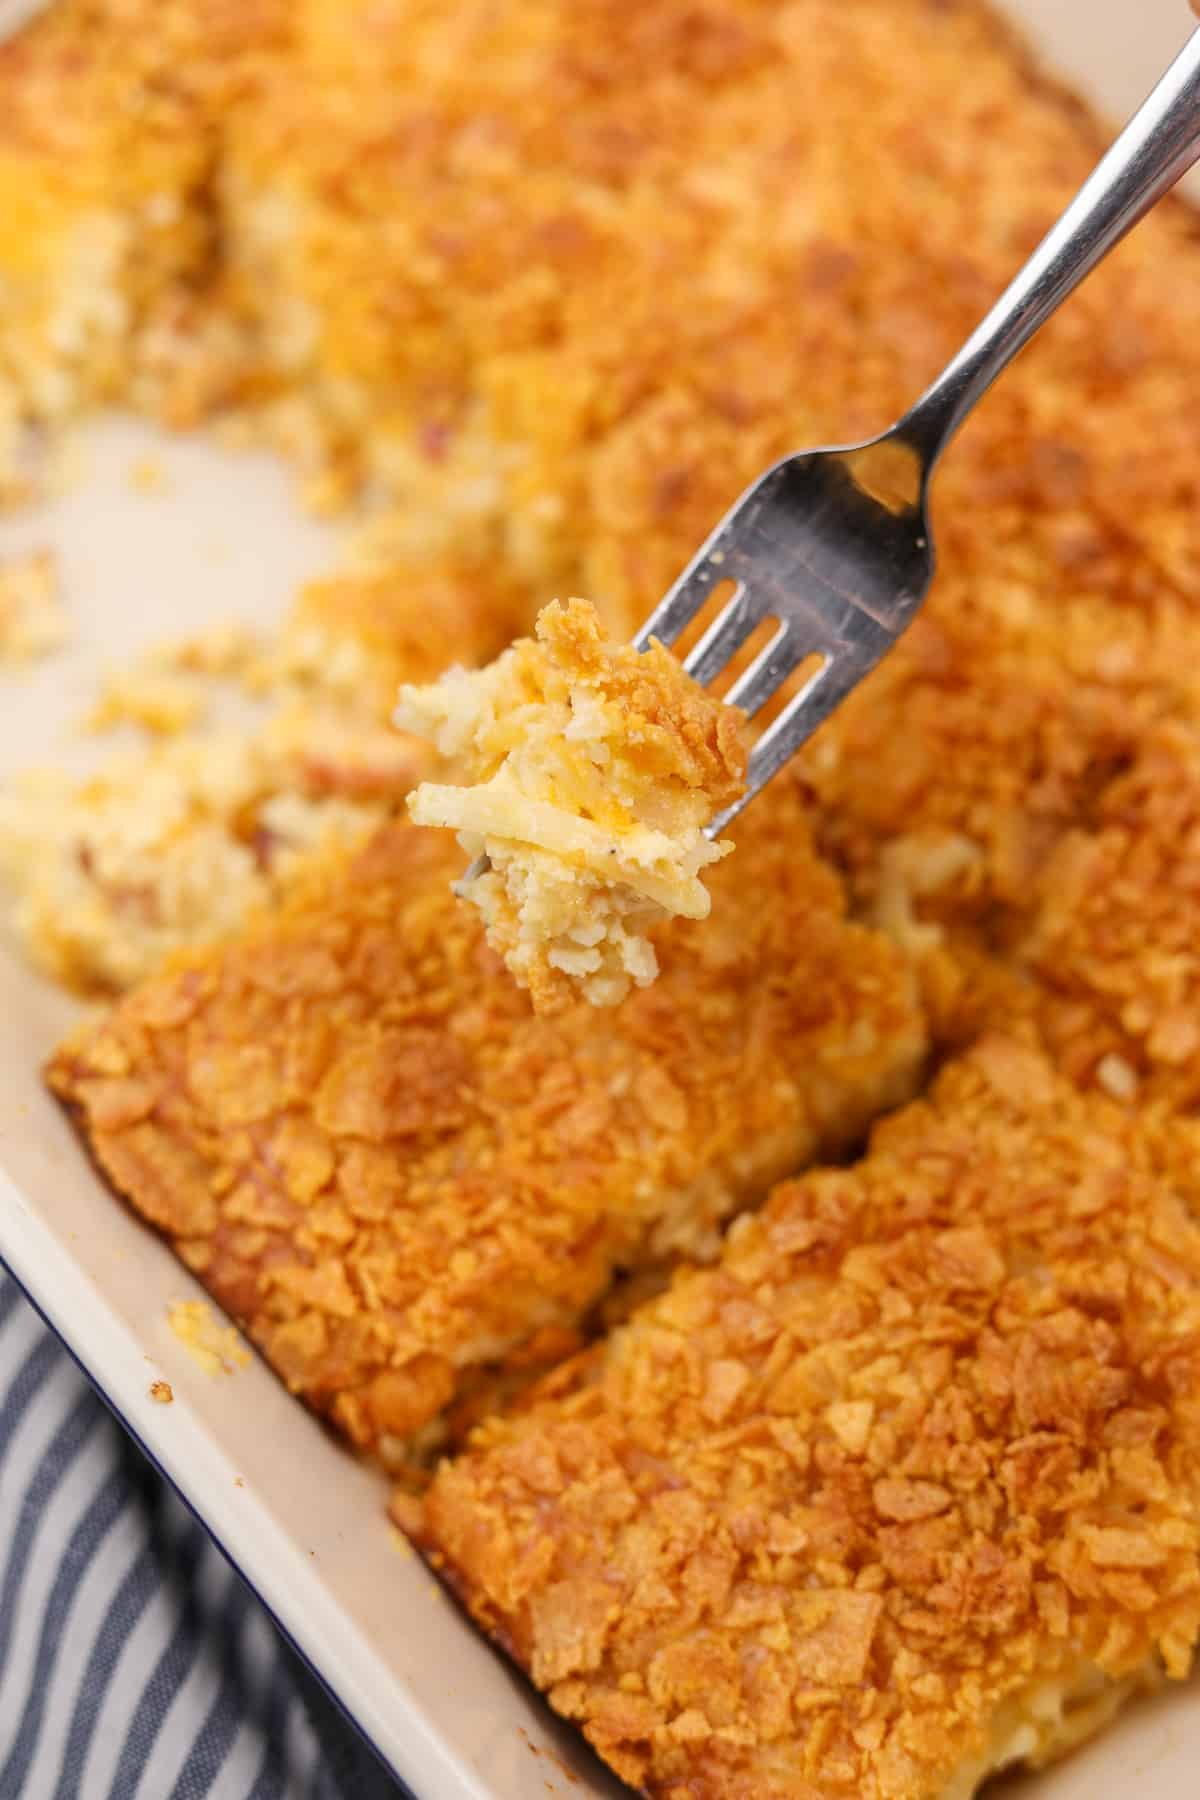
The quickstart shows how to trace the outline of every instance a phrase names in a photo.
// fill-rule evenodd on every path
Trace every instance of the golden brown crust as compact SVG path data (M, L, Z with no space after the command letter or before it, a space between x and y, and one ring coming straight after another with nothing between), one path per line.
M307 584L290 612L284 641L326 668L345 654L348 643L356 651L354 672L356 697L383 722L389 720L401 681L431 681L453 664L469 666L487 662L499 652L519 628L527 604L494 568L449 560L420 572L395 564L365 574L344 573Z
M1195 656L1200 646L1200 614L1167 589L1119 603L1091 591L1076 598L1048 586L1022 579L990 605L987 579L947 572L924 613L878 671L849 700L805 760L819 799L822 845L847 870L860 903L876 909L895 874L907 880L920 920L981 930L992 947L1005 954L1029 917L1047 858L1065 831L1087 820L1097 795L1162 719L1196 715ZM992 572L1002 584L1004 555L997 550Z
M742 715L720 702L685 675L677 659L655 639L642 654L625 645L606 642L595 609L587 603L572 601L545 608L537 620L536 635L554 665L570 681L579 678L584 686L620 709L629 741L649 777L701 792L714 815L744 793L747 756Z
M401 499L411 548L414 514L430 514L426 567L454 537L527 584L526 606L569 589L602 596L619 633L638 624L744 482L795 444L868 432L896 414L962 338L1095 156L1103 137L1062 93L1034 80L1004 29L971 1L661 0L639 8L548 0L457 0L452 21L435 0L308 0L294 7L175 0L152 11L126 0L60 0L54 15L2 52L0 113L13 139L13 194L25 199L86 165L98 198L119 209L131 191L186 192L188 229L205 239L183 259L190 286L241 345L233 398L251 407L302 397L330 457L368 470ZM1022 594L1052 632L1070 595L1138 603L1149 584L1194 596L1187 524L1196 503L1197 426L1176 400L1200 368L1188 303L1194 247L1186 213L1167 207L1148 221L990 398L941 479L942 569L993 603ZM122 137L122 151L38 159L29 130L77 131L83 117ZM143 63L153 67L153 132L133 128L121 97ZM78 103L80 68L109 71L88 105ZM142 180L139 157L192 161ZM131 351L140 382L157 354L144 342ZM137 265L158 269L153 231ZM962 180L961 145L971 146L972 179ZM867 788L854 807L875 815Z
M368 469L402 504L391 520L408 575L378 594L380 609L441 604L444 564L506 571L503 596L484 585L500 638L530 624L535 603L570 588L601 597L619 633L637 625L740 487L782 450L875 429L900 410L962 338L1093 160L1103 138L1079 107L1032 74L1005 31L972 1L662 0L637 8L538 0L457 0L452 23L435 0L313 0L281 11L190 0L155 9L153 26L130 0L65 0L0 63L0 118L76 120L90 109L58 102L79 57L119 72L130 56L178 64L189 78L155 90L155 144L182 145L206 174L169 180L210 242L188 279L243 350L238 396L245 405L300 404L330 456ZM1145 222L990 396L938 479L939 584L912 634L812 747L807 767L826 814L824 839L870 905L892 840L963 840L975 865L920 904L924 917L979 921L1005 939L1047 852L1148 723L1196 703L1198 585L1190 537L1200 494L1200 423L1177 399L1200 375L1190 303L1197 245L1189 213L1167 205ZM14 122L13 192L27 196L87 155L41 163ZM97 192L125 204L118 163L97 155ZM112 80L90 113L129 135ZM140 383L153 359L148 341L132 351ZM179 53L187 33L212 45L206 56ZM158 109L174 105L183 121L159 132Z
M1196 1104L1192 930L1200 452L1195 223L1164 206L1091 281L982 408L938 479L939 584L905 642L805 753L822 846L921 968L924 1002L943 1042L959 1044L991 1019L1035 1019L1067 1074L1123 1100L1077 1099L1026 1051L991 1044L886 1134L865 1168L792 1187L730 1245L722 1274L694 1277L591 1360L554 1377L559 1398L440 1480L431 1516L477 1606L628 1775L692 1800L921 1793L977 1741L995 1695L1054 1669L1067 1630L1109 1671L1133 1667L1156 1635L1177 1668L1195 1631L1195 1242L1169 1195L1193 1191L1192 1130L1167 1116ZM743 484L795 444L865 435L899 412L963 338L1094 160L1102 139L970 0L455 0L301 0L286 9L216 0L64 0L0 57L0 429L118 392L181 423L232 402L249 410L337 496L365 476L399 504L383 523L395 573L313 595L301 626L364 645L378 693L432 648L414 624L432 606L456 655L484 659L553 591L599 594L618 633L637 625ZM617 1033L574 1017L533 1024L443 890L458 861L399 830L226 950L179 963L59 1056L51 1073L109 1173L242 1318L297 1390L389 1460L566 1346L616 1262L657 1256L650 1221L681 1192L706 1223L895 1094L921 1036L895 958L843 925L827 876L796 849L797 788L757 802L749 842L717 880L730 920L675 930L665 983L631 1004ZM733 1456L773 1356L815 1381L781 1397ZM684 1359L674 1309L732 1286L738 1306L690 1323ZM593 1532L626 1576L645 1568L617 1623ZM573 1588L543 1566L582 1509ZM650 1492L641 1538L617 1516L641 1481ZM808 1333L792 1363L779 1315ZM768 1276L745 1265L766 1235Z
M803 800L785 781L772 818L742 832L734 880L716 878L713 915L701 924L675 922L659 939L663 978L601 1023L585 1004L549 1020L536 1018L449 889L462 854L435 835L400 825L224 950L178 959L97 1025L85 1025L52 1062L50 1082L75 1111L99 1164L245 1326L292 1387L364 1445L396 1461L476 1371L549 1327L573 1327L624 1263L687 1251L710 1254L719 1221L823 1146L851 1143L874 1113L910 1092L921 1062L922 1030L904 964L882 939L844 921L838 883L806 850Z
M59 421L86 403L109 400L125 389L146 345L140 340L150 318L188 308L195 289L211 272L216 244L210 194L222 115L240 91L256 55L277 40L286 9L274 0L166 0L150 9L137 0L72 0L41 10L25 30L0 42L0 277L4 290L4 342L0 354L0 501L21 492L8 431L16 420ZM207 402L229 397L214 389Z
M928 1800L983 1751L1003 1704L1071 1677L1081 1662L1119 1679L1159 1654L1172 1674L1184 1675L1200 1625L1200 1233L1196 1127L1175 1125L1176 1155L1111 1102L1079 1096L1033 1048L993 1035L941 1076L931 1095L877 1129L869 1156L853 1170L819 1172L775 1190L764 1212L736 1224L716 1270L683 1275L604 1346L551 1379L547 1396L511 1421L484 1424L470 1453L441 1468L426 1498L422 1535L475 1612L630 1783L673 1800L770 1800L799 1793L859 1800Z
M1081 1084L1096 1084L1128 1103L1142 1102L1190 1113L1200 1099L1200 944L1196 938L1200 903L1200 738L1191 724L1176 723L1149 734L1131 765L1113 778L1098 797L1088 821L1062 839L1046 864L1036 890L1036 910L1017 955L1037 980L1039 1017L1059 1064Z

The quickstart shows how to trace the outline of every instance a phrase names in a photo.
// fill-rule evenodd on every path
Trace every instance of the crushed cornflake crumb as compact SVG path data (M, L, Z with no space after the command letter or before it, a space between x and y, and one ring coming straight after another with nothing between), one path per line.
M151 1399L160 1404L171 1404L174 1399L173 1391L169 1383L160 1379L152 1383L149 1389L149 1395Z
M62 647L69 636L67 618L62 603L56 558L48 549L33 552L0 561L0 663L20 664L37 660Z
M233 1325L222 1323L206 1300L181 1300L169 1304L167 1311L170 1329L204 1373L214 1376L231 1375L251 1362L251 1354Z
M395 1526L399 1528L397 1535L401 1544L409 1545L411 1540L421 1529L423 1514L420 1494L400 1485L395 1491L389 1504L389 1512Z
M994 1035L947 1065L927 1096L880 1124L863 1159L788 1182L730 1228L716 1269L680 1271L670 1289L519 1409L482 1425L466 1454L440 1464L416 1525L418 1546L442 1554L447 1582L625 1781L642 1793L969 1800L987 1777L1015 1764L1048 1762L1100 1728L1138 1688L1188 1676L1200 1623L1200 1419L1193 1400L1200 1326L1200 1197L1194 1121L1148 1121L1061 1078L1034 1044Z
M489 938L538 1007L563 1004L575 989L596 1005L611 1005L654 980L659 970L648 928L667 917L705 918L711 903L700 874L734 847L705 836L707 823L743 791L746 761L742 715L708 695L657 642L644 653L605 642L598 615L585 601L548 605L537 621L535 638L521 640L481 672L451 671L429 687L404 686L394 720L405 730L430 739L462 784L425 782L409 798L410 811L417 824L455 828L466 858L486 857L489 866L460 889L485 920Z
M47 1074L111 1181L156 1225L297 1393L392 1471L439 1456L459 1404L472 1411L481 1387L510 1396L521 1374L578 1347L577 1333L620 1270L715 1253L721 1223L779 1173L856 1143L867 1120L913 1091L926 1049L910 972L889 943L845 920L839 883L808 847L803 795L782 776L772 810L750 808L738 831L738 854L713 869L713 916L664 925L660 982L603 1017L582 1001L551 1015L535 1015L450 887L461 855L452 838L396 819L354 854L333 856L280 904L222 945L181 956L62 1045Z

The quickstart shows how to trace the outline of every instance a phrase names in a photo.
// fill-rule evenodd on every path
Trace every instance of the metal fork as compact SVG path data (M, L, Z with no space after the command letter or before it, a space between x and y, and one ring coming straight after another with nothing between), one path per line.
M705 827L709 838L718 835L895 644L918 610L933 578L934 553L927 503L931 475L951 437L1002 370L1081 281L1200 156L1200 34L1197 30L1049 233L952 361L906 414L883 434L862 443L796 452L769 469L738 500L633 639L645 651L653 637L670 647L697 616L717 586L733 579L735 591L684 661L684 669L704 686L713 681L763 620L777 621L772 638L724 696L753 718L803 662L820 657L820 664L761 735L750 753L746 791ZM490 866L485 854L470 864L459 891Z
M935 567L927 505L930 477L950 438L1002 370L1085 276L1200 156L1200 35L1197 31L1032 256L953 360L907 413L885 433L864 443L798 452L772 467L743 494L637 634L634 645L644 651L653 637L673 645L719 584L733 579L735 592L683 663L700 684L711 683L762 620L777 621L773 637L724 697L753 717L801 664L818 655L821 663L759 738L750 755L746 792L710 822L708 835L716 836L764 786L898 640L925 598Z

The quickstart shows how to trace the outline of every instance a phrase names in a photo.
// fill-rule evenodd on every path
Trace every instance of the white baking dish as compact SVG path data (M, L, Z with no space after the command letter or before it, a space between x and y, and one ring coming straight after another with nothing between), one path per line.
M343 1706L419 1800L545 1800L546 1796L616 1795L619 1788L513 1673L480 1641L384 1521L384 1481L352 1460L256 1361L227 1377L203 1373L167 1325L168 1302L200 1293L166 1249L104 1190L39 1079L39 1065L71 1015L71 1006L0 950L0 1254L115 1408L230 1554ZM83 479L71 494L40 513L0 524L0 550L49 543L59 554L81 638L71 654L19 679L0 677L0 777L18 765L62 757L66 726L79 715L100 662L120 661L135 647L219 616L277 617L298 579L329 561L333 537L292 510L285 476L262 458L229 456L202 443L159 443L140 427L106 420L88 434ZM1125 113L1147 88L1189 28L1185 0L1012 0L1009 10L1038 38L1051 62L1114 113ZM1133 1708L1116 1729L1066 1766L1028 1785L1035 1800L1124 1800L1139 1781L1159 1800L1193 1797L1200 1760L1200 1686ZM167 490L151 497L134 491L128 470L150 443L169 474ZM175 1402L157 1405L148 1392L158 1377L170 1382Z

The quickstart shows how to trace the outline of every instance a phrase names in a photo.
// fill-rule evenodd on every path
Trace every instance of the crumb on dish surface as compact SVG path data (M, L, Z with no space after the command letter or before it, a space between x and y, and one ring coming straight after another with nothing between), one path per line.
M169 1328L199 1368L209 1375L230 1375L250 1363L250 1354L234 1326L220 1322L207 1300L180 1300L169 1304L167 1311Z
M48 549L0 559L0 665L31 663L62 647L68 639L69 627L62 601L56 557Z
M166 638L150 646L141 662L146 671L213 678L243 678L265 657L266 649L261 634L240 619L218 616L209 624L187 636Z
M135 667L113 670L103 679L98 697L84 723L90 732L101 733L126 723L157 736L174 736L202 722L206 711L206 699L200 684L191 678L187 669Z
M129 484L133 490L148 497L164 494L170 492L171 478L167 466L159 457L145 456L135 460L129 471Z
M819 1171L775 1190L764 1211L734 1224L715 1269L685 1274L606 1343L549 1379L543 1398L481 1428L469 1453L440 1469L425 1500L421 1538L478 1618L633 1787L661 1796L819 1794L831 1800L967 1800L987 1774L1014 1761L1043 1763L1092 1733L1137 1686L1187 1674L1200 1627L1200 1424L1195 1403L1200 1322L1200 1204L1194 1123L1170 1128L1186 1142L1166 1155L1162 1136L1102 1097L1079 1095L1034 1046L993 1034L940 1075L930 1094L876 1129L868 1155L853 1169Z
M738 855L714 870L714 912L707 921L672 920L660 936L661 978L598 1019L586 1002L539 1017L485 942L478 919L449 890L462 858L454 842L404 822L386 827L363 852L328 857L277 910L219 949L180 956L98 1022L84 1023L52 1061L50 1083L73 1110L101 1169L173 1246L296 1392L393 1467L438 1444L444 1412L490 1367L578 1325L623 1266L715 1253L721 1223L785 1172L834 1147L850 1147L875 1113L912 1093L925 1045L909 974L890 944L845 919L838 881L807 849L803 796L784 780L772 819L738 827Z
M422 661L398 604L381 624L371 602L392 594L390 575L345 575L310 584L279 631L266 640L229 621L182 640L166 640L105 681L84 724L97 735L123 725L140 735L107 748L94 773L81 778L54 767L36 767L11 778L0 791L0 865L12 927L30 959L53 978L85 994L114 994L152 973L167 952L220 939L284 893L312 856L364 837L399 808L430 760L426 747L386 724L398 670L433 671L454 632L469 654L472 640L461 613L448 613L443 635L428 632Z
M711 903L701 873L734 847L705 837L704 826L744 790L746 759L741 715L700 689L659 643L642 652L607 642L593 607L577 600L544 608L531 639L520 640L483 671L452 670L430 687L403 686L394 722L435 745L456 782L426 781L412 793L408 808L417 824L454 828L466 858L487 857L490 867L460 890L483 916L489 940L539 1007L562 1003L576 990L595 1005L616 1005L633 985L648 986L659 970L648 927L669 917L705 918Z
M90 994L117 993L153 971L170 951L218 940L285 891L311 856L366 836L401 799L421 765L417 748L373 731L355 734L341 721L323 754L319 713L281 713L260 730L188 731L113 756L99 773L83 780L54 769L37 769L9 783L0 795L0 869L10 890L13 925L36 964L68 987Z

